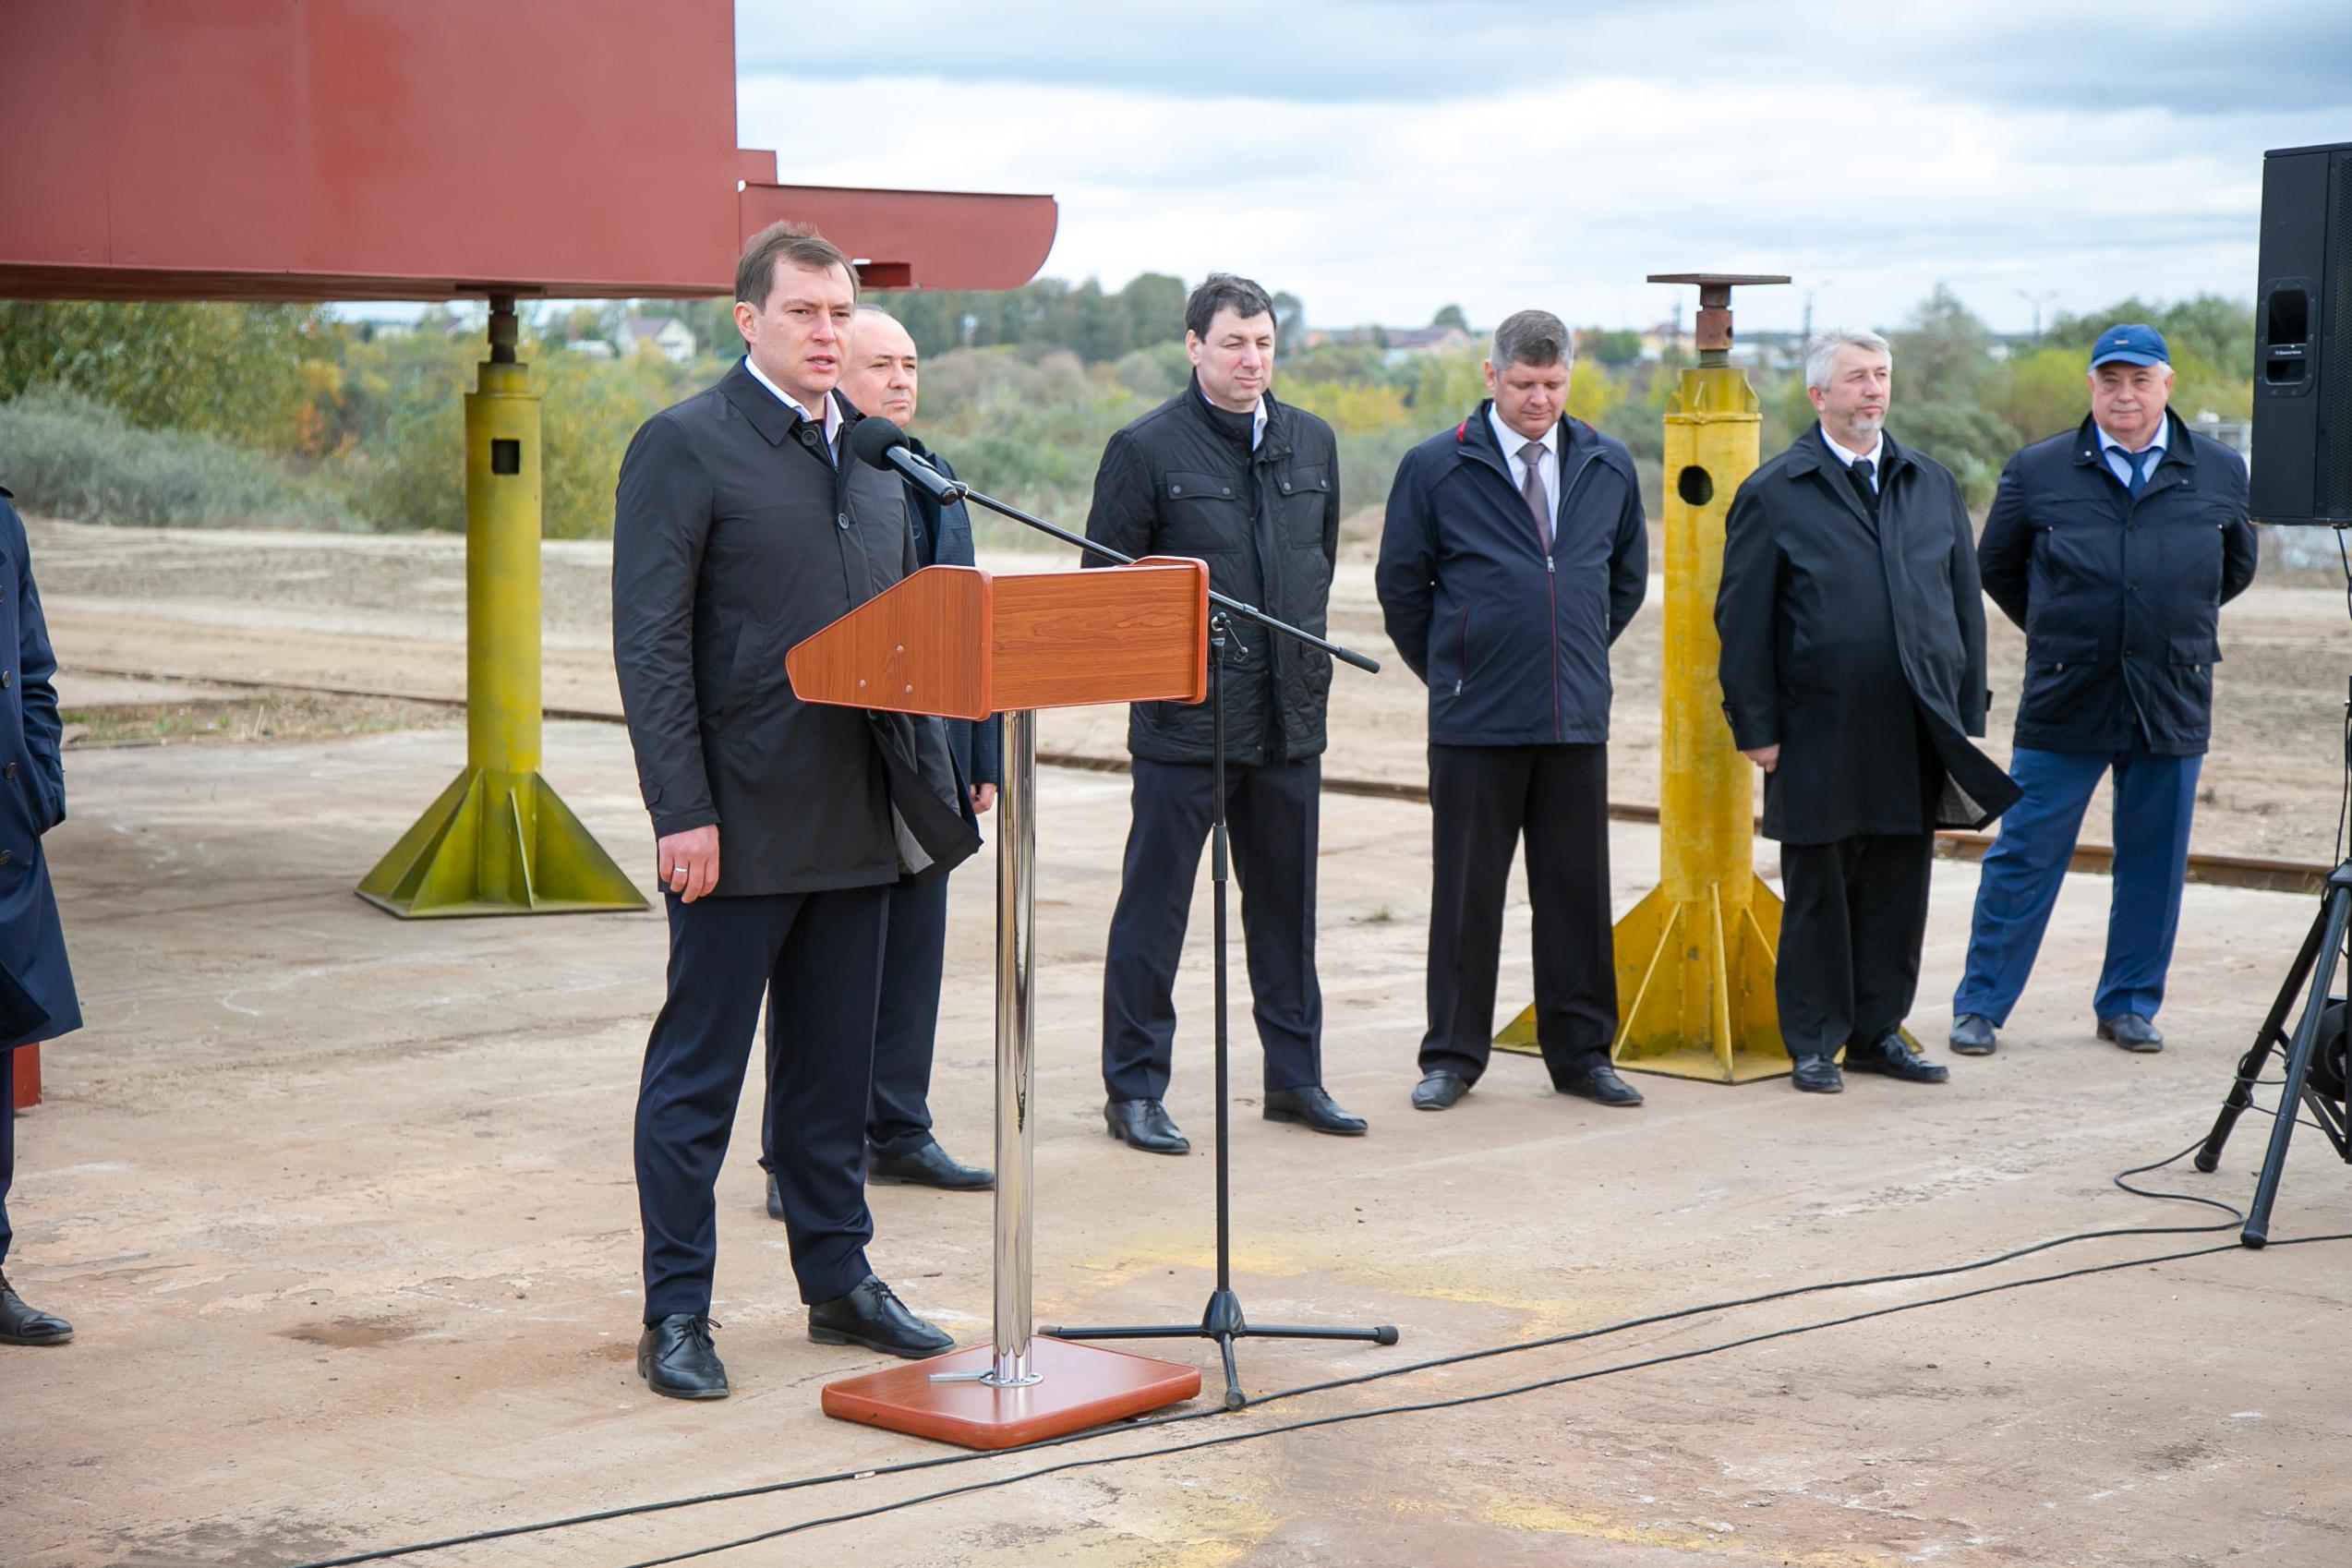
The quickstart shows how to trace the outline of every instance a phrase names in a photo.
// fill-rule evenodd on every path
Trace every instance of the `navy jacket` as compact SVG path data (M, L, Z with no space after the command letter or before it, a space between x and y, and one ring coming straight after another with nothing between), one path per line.
M1647 534L1634 468L1624 445L1572 417L1560 421L1559 505L1548 552L1492 433L1487 401L1458 426L1420 443L1405 454L1391 490L1375 582L1388 635L1429 691L1429 740L1434 744L1496 745L1605 742L1612 691L1606 651L1631 621L1646 596Z
M2018 746L2057 752L2114 752L2129 745L2135 722L2156 754L2198 755L2209 746L2213 664L2218 662L2217 607L2247 588L2255 574L2258 545L2249 518L2247 466L2230 448L2195 433L2169 410L2166 452L2136 501L2105 460L2094 422L2020 449L2005 468L1978 548L1984 589L2028 637L2027 665L2015 732Z
M960 499L944 506L924 488L907 481L908 513L914 529L914 544L920 566L945 565L971 567L976 564L973 537L966 504ZM1000 721L995 717L979 721L950 718L942 720L959 779L970 785L1000 783ZM908 445L944 475L954 479L956 472L946 458L910 435Z
M21 988L0 1039L0 1072L8 1070L6 1053L20 1044L52 1039L80 1027L82 1020L41 838L66 816L60 752L61 725L53 681L55 664L31 573L26 531L5 489L0 488L0 966ZM27 1003L47 1017L37 1019L24 1010Z

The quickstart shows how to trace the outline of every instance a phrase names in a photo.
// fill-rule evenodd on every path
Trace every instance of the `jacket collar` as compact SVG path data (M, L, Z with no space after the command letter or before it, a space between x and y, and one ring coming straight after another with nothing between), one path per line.
M1831 459L1826 445L1827 439L1817 421L1793 443L1789 452L1789 472L1793 476L1830 469ZM1882 431L1881 470L1879 482L1882 492L1888 480L1901 469L1912 465L1912 460L1889 431ZM1851 488L1842 473L1832 473L1830 476L1839 481L1841 487Z
M745 360L739 359L719 380L717 388L770 445L782 445L803 422L797 414L767 391L750 374ZM836 391L826 393L838 406L842 420L841 451L847 456L849 431L863 415Z
M2164 454L2157 465L2157 472L2178 464L2193 469L2196 460L2193 435L2176 411L2168 407L2165 412L2166 434ZM2078 428L2073 463L2079 467L2094 467L2113 477L2113 472L2105 460L2101 432L2093 417L2087 415Z
M1816 474L1860 523L1875 534L1879 527L1856 491L1846 465L1836 462L1827 449L1827 436L1817 421L1790 448L1787 472L1792 481ZM1876 478L1881 517L1887 514L1886 500L1896 476L1913 464L1910 454L1901 448L1890 432L1882 431L1881 469Z
M1292 431L1288 410L1270 391L1260 395L1267 418L1263 434L1249 459L1253 464L1287 456L1290 451ZM1204 428L1217 431L1212 408L1200 387L1197 371L1188 377L1187 387L1180 396Z
M1558 424L1560 470L1564 485L1586 461L1598 458L1623 471L1594 428L1563 413ZM1510 480L1509 464L1495 440L1490 416L1493 400L1486 398L1454 430L1458 453L1465 458L1481 462Z

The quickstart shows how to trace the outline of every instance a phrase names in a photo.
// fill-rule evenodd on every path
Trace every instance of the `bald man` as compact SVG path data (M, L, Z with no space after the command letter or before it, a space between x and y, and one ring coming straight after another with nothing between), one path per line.
M947 875L918 885L901 881L890 893L867 1135L868 1182L922 1185L951 1190L988 1190L994 1186L992 1171L959 1163L937 1143L927 1102L942 983L947 906ZM838 388L861 412L906 427L916 415L920 355L904 327L879 308L861 306L851 318L849 348ZM911 482L905 486L908 516L920 565L973 565L975 556L969 517L961 500L944 505ZM956 765L976 814L992 809L999 778L998 723L948 718L944 721ZM762 1166L769 1171L768 1212L780 1220L784 1212L772 1161L773 1118L764 1124ZM910 435L909 445L945 474L954 474L946 459Z

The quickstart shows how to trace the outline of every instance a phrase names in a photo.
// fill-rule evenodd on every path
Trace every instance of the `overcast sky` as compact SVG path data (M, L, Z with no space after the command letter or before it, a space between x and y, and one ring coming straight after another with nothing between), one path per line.
M1649 271L1789 272L1797 283L1734 297L1742 325L1795 327L1812 286L1815 325L1892 325L1939 280L2002 330L2030 325L2029 294L2056 293L2051 309L2093 310L2120 296L2252 296L2262 151L2352 138L2352 5L2341 0L2129 0L1815 5L1729 0L1192 0L1183 5L900 0L838 26L816 5L737 0L740 143L777 151L787 182L1050 192L1060 200L1060 229L1044 273L1117 286L1139 271L1238 271L1301 296L1310 323L1417 325L1451 301L1483 327L1515 308L1542 305L1578 323L1636 326L1662 318L1677 291L1643 282Z

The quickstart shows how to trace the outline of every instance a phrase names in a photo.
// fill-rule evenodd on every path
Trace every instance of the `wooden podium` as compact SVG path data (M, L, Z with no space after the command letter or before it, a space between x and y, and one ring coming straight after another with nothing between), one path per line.
M997 811L996 1060L994 1343L826 1385L821 1407L832 1416L983 1449L1011 1447L1154 1409L1198 1394L1198 1369L1032 1334L1034 766L1035 709L1141 700L1201 701L1207 692L1208 568L1197 560L1148 558L1125 567L999 576L960 566L921 570L790 649L785 662L800 700L974 719L1004 715L1003 772Z

